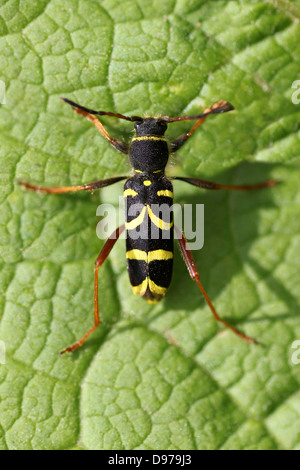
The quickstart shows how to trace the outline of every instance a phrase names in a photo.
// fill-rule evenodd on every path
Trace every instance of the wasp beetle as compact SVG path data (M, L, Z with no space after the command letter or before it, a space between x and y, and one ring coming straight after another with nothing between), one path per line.
M105 260L122 232L126 230L126 252L128 273L133 292L141 296L151 303L158 302L165 294L171 282L173 263L173 242L175 230L185 262L191 277L198 285L215 319L248 342L255 343L254 339L242 333L220 317L211 302L200 281L198 271L184 234L174 225L172 212L173 196L172 182L165 175L165 170L170 154L176 152L191 136L209 115L223 113L234 109L230 103L221 100L215 103L201 114L177 117L152 117L126 116L116 113L91 110L65 98L61 99L67 103L79 114L91 121L104 137L119 151L129 156L130 163L133 169L133 177L119 176L79 186L65 187L43 187L24 182L20 183L23 187L37 192L54 194L85 190L89 191L99 189L126 179L124 187L124 195L126 202L126 211L125 224L116 229L105 243L95 263L94 310L94 325L79 341L63 350L60 354L73 351L79 348L100 323L98 300L98 270ZM111 137L97 116L110 116L129 121L134 122L135 134L129 143ZM224 185L196 178L180 177L172 177L203 189L252 190L274 186L276 181L272 180L250 185ZM197 120L190 131L169 142L164 135L169 123L178 122L185 120ZM167 221L156 208L163 204L170 208L170 216ZM146 237L133 237L136 228L147 233ZM154 238L151 235L153 227L158 231L158 236ZM134 213L130 210L134 204L141 209Z

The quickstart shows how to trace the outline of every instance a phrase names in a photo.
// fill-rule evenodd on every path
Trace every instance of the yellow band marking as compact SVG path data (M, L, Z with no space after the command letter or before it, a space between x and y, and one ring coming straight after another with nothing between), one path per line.
M150 292L151 291L154 295L164 296L167 290L167 288L159 286L152 281L149 277L146 277L142 283L136 286L131 286L134 294L137 295L143 296L146 292L149 285ZM155 301L151 301L151 303L155 303Z
M150 279L149 280L149 288L152 293L158 295L165 295L167 288L159 286L156 284Z
M133 170L137 173L144 173L142 171L135 169Z
M146 186L150 186L152 183L150 180L146 180L142 183Z
M144 261L149 264L153 261L158 261L172 259L174 254L170 251L162 250L164 249L155 250L148 252L148 253L142 250L134 249L127 251L126 256L127 259L134 260Z
M127 230L131 230L136 228L137 227L143 222L144 218L147 209L146 205L142 210L140 214L134 219L129 222L128 223L127 221L125 225Z
M156 298L152 299L146 299L149 304L157 304L160 300L159 298Z
M173 253L170 251L168 251L161 249L157 250L156 250L148 252L148 260L147 258L148 263L155 261L172 259L173 257Z
M132 140L133 141L141 141L145 140L162 141L166 141L168 140L164 137L153 136L150 135L148 136L133 137Z
M172 192L169 190L159 190L157 193L158 196L163 196L173 198L173 192Z
M155 215L152 211L150 206L148 205L143 208L141 212L136 218L125 224L127 230L131 230L136 228L137 227L143 222L146 210L147 210L151 221L159 228L162 230L170 230L173 225L173 221L171 222L166 222L161 219Z
M132 189L130 188L128 189L126 189L123 194L125 198L126 197L129 196L134 197L138 195L138 193Z
M163 171L162 169L158 170L152 172L154 173L159 173Z
M127 259L135 260L139 260L147 262L148 261L148 257L146 252L141 250L135 249L131 249L133 250L127 251L126 256Z
M132 286L131 284L132 289L134 294L143 296L145 293L147 289L148 285L149 278L147 276L142 283L137 286Z
M156 226L162 230L170 230L173 225L173 220L171 223L167 222L164 221L155 215L152 211L150 206L148 205L147 204L148 213L151 220Z

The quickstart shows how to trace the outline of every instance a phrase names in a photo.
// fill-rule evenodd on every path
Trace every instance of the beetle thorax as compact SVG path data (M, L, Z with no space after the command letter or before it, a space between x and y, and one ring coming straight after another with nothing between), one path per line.
M129 155L130 157L130 162L134 169L145 173L158 171L159 170L163 171L168 161L169 155L169 149L167 139L163 136L167 128L167 124L161 120L153 118L147 118L142 121L135 122L136 135L133 138L131 143Z

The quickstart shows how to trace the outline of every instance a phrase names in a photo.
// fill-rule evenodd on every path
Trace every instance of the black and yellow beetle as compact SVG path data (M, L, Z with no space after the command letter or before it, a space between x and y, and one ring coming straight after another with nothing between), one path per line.
M208 115L222 113L234 109L232 105L225 101L218 101L201 114L171 118L167 117L143 117L133 116L129 117L115 113L91 110L65 98L61 98L72 106L75 112L87 118L117 150L129 156L134 175L130 177L120 176L79 186L46 188L24 182L20 183L24 188L43 193L57 194L75 191L100 189L125 179L124 194L126 201L126 223L114 231L103 247L95 263L94 325L79 341L63 350L61 354L79 348L100 323L98 301L98 270L105 260L122 232L126 229L126 248L127 266L131 285L134 293L153 303L159 301L165 294L171 282L173 263L173 242L175 229L182 253L190 275L197 283L215 319L224 325L246 341L254 343L255 340L247 336L219 317L199 279L199 274L184 234L174 225L172 209L173 201L173 189L171 181L165 176L165 170L170 154L178 150L204 121ZM111 138L102 124L94 115L107 115L134 122L135 134L130 143ZM220 189L249 190L275 186L276 181L272 180L252 185L229 186L194 178L172 177L201 188L216 190ZM168 124L184 120L197 120L189 132L178 137L170 143L164 135ZM162 205L170 209L166 218L160 210ZM144 235L137 237L137 231ZM157 236L153 237L154 228Z

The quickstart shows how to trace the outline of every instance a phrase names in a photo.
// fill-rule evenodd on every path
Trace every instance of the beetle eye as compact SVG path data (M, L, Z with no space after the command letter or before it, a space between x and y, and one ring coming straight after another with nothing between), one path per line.
M159 126L164 132L167 128L167 125L164 121L160 120L162 121L159 121Z

